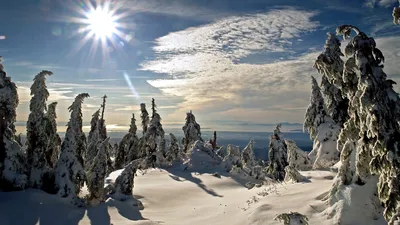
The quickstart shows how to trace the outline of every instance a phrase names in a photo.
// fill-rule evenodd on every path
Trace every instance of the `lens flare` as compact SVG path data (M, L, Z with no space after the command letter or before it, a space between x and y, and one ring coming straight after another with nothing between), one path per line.
M127 73L125 71L123 74L126 81L132 93L135 97L138 101L140 97L134 86L131 81Z

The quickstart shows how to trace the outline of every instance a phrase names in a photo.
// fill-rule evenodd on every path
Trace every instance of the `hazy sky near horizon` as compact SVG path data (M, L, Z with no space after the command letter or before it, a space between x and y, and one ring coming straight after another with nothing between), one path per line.
M394 26L391 14L393 7L398 4L398 0L356 0L352 1L338 0L327 1L317 0L163 0L113 0L111 6L116 8L115 15L122 15L115 23L119 24L118 32L94 50L93 46L99 42L94 38L85 39L86 32L80 32L86 25L76 22L78 18L86 18L78 12L89 11L88 1L68 0L20 0L0 2L0 53L7 73L18 86L20 102L17 119L20 125L24 125L29 113L30 87L33 77L42 70L50 70L55 74L46 80L50 95L49 102L58 101L58 126L64 126L69 118L68 107L78 93L87 92L92 96L84 103L84 121L89 122L92 114L100 107L102 95L107 94L106 123L112 127L122 126L125 130L133 112L139 120L139 104L143 102L150 106L151 98L155 98L164 127L182 127L187 111L193 110L199 123L204 127L217 130L262 130L262 125L283 122L302 123L310 94L310 75L321 78L312 67L315 58L322 51L327 32L335 32L336 27L343 24L353 24L375 38L386 59L384 71L394 80L399 81L400 73L397 63L400 58L400 26Z

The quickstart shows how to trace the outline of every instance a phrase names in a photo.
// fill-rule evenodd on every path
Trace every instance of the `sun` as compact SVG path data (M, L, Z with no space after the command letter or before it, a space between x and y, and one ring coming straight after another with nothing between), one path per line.
M116 21L116 18L112 15L110 11L107 11L107 9L101 7L97 7L97 8L87 13L88 27L89 30L98 38L111 38L113 34L117 33L117 29L116 28L118 25Z

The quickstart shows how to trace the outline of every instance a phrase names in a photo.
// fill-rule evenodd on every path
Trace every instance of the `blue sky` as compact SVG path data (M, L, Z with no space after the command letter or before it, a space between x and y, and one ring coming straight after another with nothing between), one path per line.
M119 6L115 14L125 16L116 22L125 25L118 30L124 35L111 37L116 45L107 44L108 57L104 57L100 46L96 52L91 52L92 38L83 46L79 46L85 35L77 32L82 25L73 22L72 18L85 18L78 11L88 10L83 1L39 0L2 1L0 11L0 52L4 59L4 65L8 74L18 84L20 100L17 119L22 126L27 119L29 111L29 88L35 75L42 70L50 70L55 74L47 79L50 96L49 102L58 101L58 120L60 126L64 126L69 117L67 109L76 94L87 91L92 97L84 102L84 120L88 122L101 103L101 96L107 94L109 98L106 113L106 121L110 128L126 130L132 112L139 116L138 108L141 102L150 103L151 97L155 98L165 127L182 127L186 111L193 110L200 124L211 129L222 130L253 131L263 130L262 124L272 124L285 121L295 123L302 123L310 92L310 75L321 78L312 67L313 62L322 49L327 32L334 32L336 27L342 24L353 24L376 39L387 60L385 66L386 73L396 81L400 75L397 64L400 54L400 27L393 25L391 14L393 7L399 3L395 0L334 0L330 1L314 0L299 1L291 0L130 0L113 1L112 6Z

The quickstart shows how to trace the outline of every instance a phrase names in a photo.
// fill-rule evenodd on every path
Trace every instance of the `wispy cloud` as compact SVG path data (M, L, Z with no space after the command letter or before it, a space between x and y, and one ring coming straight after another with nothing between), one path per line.
M117 81L121 79L119 79L87 79L83 81L88 82L104 82Z
M393 5L393 4L398 2L398 0L366 0L364 4L366 7L373 8L377 6L384 7L389 7Z

